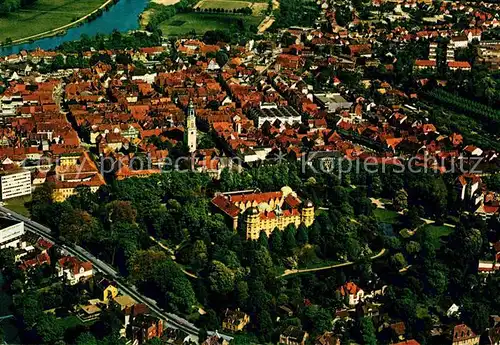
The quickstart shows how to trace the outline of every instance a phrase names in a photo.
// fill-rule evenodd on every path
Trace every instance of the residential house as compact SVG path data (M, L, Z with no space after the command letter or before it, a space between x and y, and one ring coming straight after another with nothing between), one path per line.
M434 60L416 60L414 66L414 68L419 70L426 69L432 69L432 70L436 69L437 65L436 61Z
M448 63L448 67L449 69L454 71L456 70L471 71L471 66L469 62L465 61L449 61Z
M226 309L222 323L222 328L227 331L234 332L238 332L243 330L246 325L251 321L249 315L239 310L234 311L229 309Z
M105 278L102 278L96 285L96 286L98 290L101 294L101 299L103 303L107 304L118 296L118 288L116 287L116 283Z
M460 48L467 48L469 41L467 37L468 36L455 36L457 37L452 37L451 42L453 45L455 49Z
M97 320L99 318L102 311L101 308L94 304L89 304L84 306L80 306L77 312L77 316L80 321L84 322L88 322Z
M93 266L91 262L81 262L78 258L70 256L66 256L59 259L56 265L57 275L59 277L64 277L68 281L70 285L74 285L81 281L89 278L93 276Z
M117 296L113 299L113 303L119 307L121 309L119 310L124 310L127 308L134 306L136 303L136 301L131 297L127 295L119 295L121 296Z
M279 342L279 344L286 345L305 345L305 343L309 335L306 331L304 331L298 327L296 326L290 326L284 330L280 335Z
M140 314L130 319L129 324L127 328L127 332L130 336L132 338L132 342L140 345L154 338L161 338L163 334L164 330L164 325L162 320L152 315L146 314Z
M337 289L341 297L346 298L348 302L347 302L350 307L354 307L355 306L363 300L365 294L363 290L354 283L352 282L348 282L343 285Z
M210 336L202 342L201 341L201 345L229 345L229 342L224 338L220 336L216 333L215 335L211 336Z
M452 335L452 345L478 345L480 340L480 336L474 333L471 328L464 324L459 324L461 325L457 325L453 328Z
M334 335L334 333L329 331L325 331L322 335L318 336L315 341L315 345L339 345L341 344L340 339L338 336Z

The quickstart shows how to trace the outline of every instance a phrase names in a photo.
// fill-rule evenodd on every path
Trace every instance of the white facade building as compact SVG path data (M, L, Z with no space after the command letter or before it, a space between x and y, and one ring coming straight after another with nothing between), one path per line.
M190 101L188 107L188 111L186 124L185 135L185 143L188 147L189 153L195 152L197 147L197 135L196 118L194 106L192 101Z
M31 195L31 173L28 171L17 171L12 173L6 172L0 177L0 181L1 199L4 200L27 195Z
M66 256L59 259L56 265L57 273L58 277L63 277L68 281L70 285L74 285L81 281L89 278L93 276L93 266L91 262L81 262L78 258L70 256Z
M21 238L25 234L24 223L25 222L13 220L8 218L0 218L0 249L8 247L17 247L19 243Z
M266 121L272 125L278 120L283 124L287 124L292 125L295 123L301 123L301 114L297 110L290 106L279 106L274 103L262 103L259 108L254 108L250 109L249 113L249 117L254 119L256 126L260 128Z

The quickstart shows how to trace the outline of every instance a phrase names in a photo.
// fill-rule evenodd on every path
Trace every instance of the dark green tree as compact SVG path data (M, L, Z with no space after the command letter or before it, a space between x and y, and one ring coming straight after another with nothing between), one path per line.
M297 230L296 239L296 243L300 246L302 246L308 243L308 230L306 226L302 223L301 223Z

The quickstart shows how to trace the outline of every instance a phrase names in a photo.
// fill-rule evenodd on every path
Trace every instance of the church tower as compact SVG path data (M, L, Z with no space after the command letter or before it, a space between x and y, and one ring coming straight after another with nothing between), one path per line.
M191 99L188 106L187 115L186 126L184 132L184 141L188 149L189 153L193 153L196 149L197 141L197 136L196 119L194 105Z

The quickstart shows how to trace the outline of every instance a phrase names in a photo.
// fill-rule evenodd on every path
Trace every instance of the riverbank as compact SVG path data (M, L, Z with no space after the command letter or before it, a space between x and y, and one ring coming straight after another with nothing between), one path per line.
M17 44L63 33L68 29L90 20L94 19L116 2L115 0L90 0L83 2L72 0L38 0L34 5L28 8L22 9L14 13L9 14L7 18L0 18L0 42L11 44Z
M144 11L150 0L120 0L108 9L110 10L103 11L101 16L97 16L95 20L89 21L85 20L70 28L63 30L66 33L37 39L26 42L13 45L0 47L0 56L4 56L14 54L18 54L21 50L31 51L39 48L45 50L53 50L60 46L66 42L77 41L81 39L82 35L92 37L98 34L107 35L111 34L115 30L122 32L127 32L131 30L137 30L139 27L138 19L140 14Z

